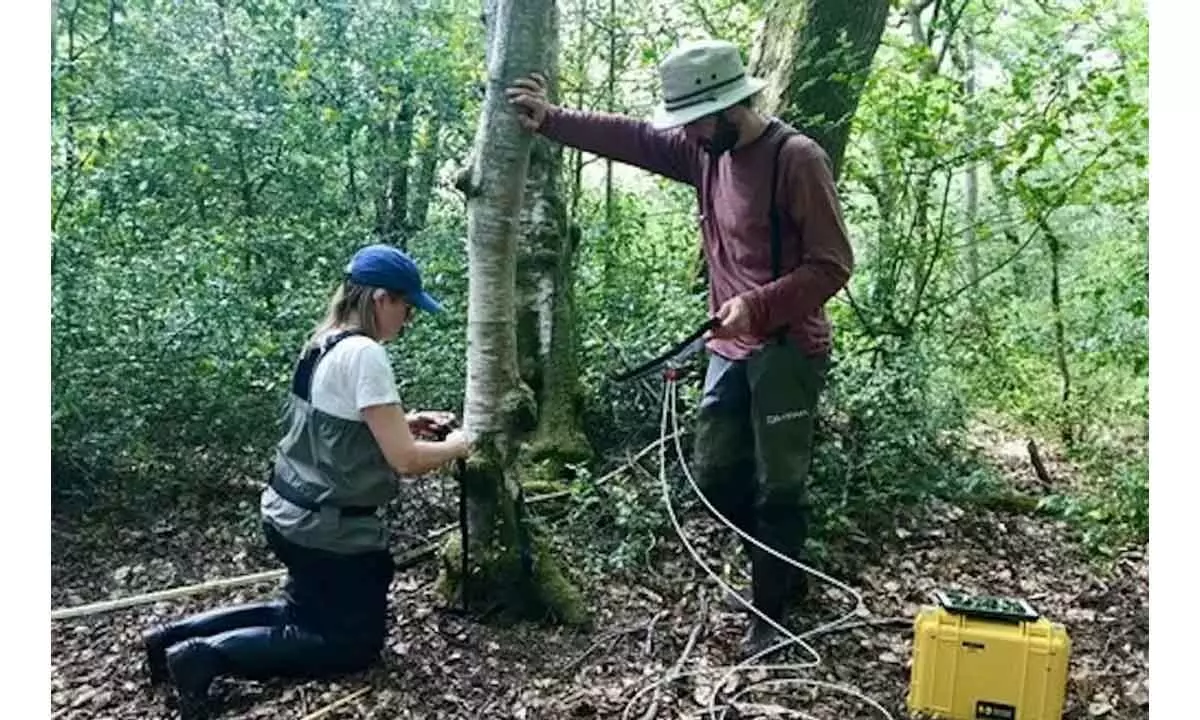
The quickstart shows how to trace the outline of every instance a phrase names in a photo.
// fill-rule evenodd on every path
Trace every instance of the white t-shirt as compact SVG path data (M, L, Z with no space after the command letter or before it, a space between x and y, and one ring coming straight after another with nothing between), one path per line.
M318 362L312 381L311 395L312 405L319 410L346 420L362 421L361 409L382 404L400 404L400 399L389 358L383 346L366 336L351 336L343 339Z

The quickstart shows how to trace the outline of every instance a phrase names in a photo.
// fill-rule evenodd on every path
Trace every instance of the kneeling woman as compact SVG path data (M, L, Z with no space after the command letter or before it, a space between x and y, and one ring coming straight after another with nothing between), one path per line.
M219 675L253 679L325 677L364 669L378 659L386 637L389 587L394 571L385 528L377 511L397 495L398 475L418 476L468 454L468 443L461 431L450 432L441 443L415 439L414 435L439 429L437 416L421 413L405 416L384 344L402 334L414 308L439 313L441 306L423 290L420 272L406 254L391 246L373 245L356 252L321 324L305 346L295 371L283 421L287 432L277 447L270 479L260 501L265 540L289 573L279 600L215 610L148 631L144 637L152 683L170 681L176 691L183 720L208 718L207 696L210 683Z

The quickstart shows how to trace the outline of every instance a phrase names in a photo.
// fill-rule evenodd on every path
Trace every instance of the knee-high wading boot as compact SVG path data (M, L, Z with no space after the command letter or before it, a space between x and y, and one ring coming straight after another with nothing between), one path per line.
M710 499L727 520L744 533L753 537L757 528L753 505L754 501L755 481L752 465L744 464L729 469L723 473L727 478L725 482L726 492L715 500ZM737 598L753 603L752 594L749 587L739 590L735 588L733 593L725 593L722 599L726 609L732 612L747 612L746 606ZM755 546L740 533L738 538L748 561Z
M243 628L208 637L194 638L172 646L167 652L166 662L171 681L179 701L181 720L207 720L211 715L208 694L212 681L219 675L255 680L275 678L307 679L329 677L363 670L378 658L383 637L353 637L328 639L294 625Z
M774 557L764 550L754 546L751 553L752 565L752 590L755 608L780 625L784 625L788 594L796 571L788 564ZM742 656L748 658L784 640L785 636L769 623L754 614L748 633L743 641Z
M287 621L286 604L282 599L267 602L255 603L213 610L149 629L142 636L150 682L155 685L168 680L166 657L167 650L173 645L192 638L206 637L241 628L284 625Z
M175 693L181 720L208 720L211 716L208 701L208 694L212 681L221 673L221 658L215 649L203 638L192 638L170 646L166 653L165 662L167 672Z
M751 551L752 567L752 588L755 606L778 624L791 628L793 622L792 613L803 605L808 596L809 586L809 576L807 572L784 561L755 546ZM745 655L750 656L784 639L784 635L769 624L755 616L745 642ZM781 553L804 564L806 560L804 551L785 548Z

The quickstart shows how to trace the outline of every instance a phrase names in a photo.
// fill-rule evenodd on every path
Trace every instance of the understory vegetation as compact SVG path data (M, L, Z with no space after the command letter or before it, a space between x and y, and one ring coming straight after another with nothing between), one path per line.
M479 4L461 0L338 4L268 0L247 4L63 0L58 7L53 88L53 491L56 512L137 512L181 496L223 498L231 483L257 480L278 434L277 415L298 352L354 248L382 238L413 252L447 314L421 317L392 351L407 408L461 410L466 362L466 214L453 178L465 164L482 95L484 43ZM812 484L817 550L863 546L891 527L896 511L932 498L1015 503L1069 519L1091 549L1106 555L1146 541L1148 530L1147 22L1140 4L1115 0L994 2L947 2L937 18L895 10L858 106L840 184L858 263L851 285L829 304L836 331L835 366L823 401ZM610 374L655 354L691 331L705 316L705 291L696 279L697 223L691 190L570 151L564 154L563 201L579 244L573 265L575 317L584 426L596 456L571 468L569 512L589 517L598 534L596 561L627 568L644 561L666 524L654 476L636 474L598 485L594 481L659 436L659 379L616 384ZM749 45L762 5L719 1L705 13L690 4L562 2L562 103L645 115L653 102L654 66L678 38L705 36L708 17L730 15L729 39ZM1058 459L1045 487L1013 489L979 456L974 437L996 429ZM680 397L685 429L696 398L694 378Z

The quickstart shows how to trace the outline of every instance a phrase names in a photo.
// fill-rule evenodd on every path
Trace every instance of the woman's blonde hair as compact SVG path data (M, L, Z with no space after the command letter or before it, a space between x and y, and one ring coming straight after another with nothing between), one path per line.
M370 337L378 339L379 335L373 300L377 293L385 293L393 300L403 298L402 294L381 288L359 284L346 280L332 294L325 317L315 328L305 346L305 351L316 345L320 337L335 327L352 327L360 329Z

